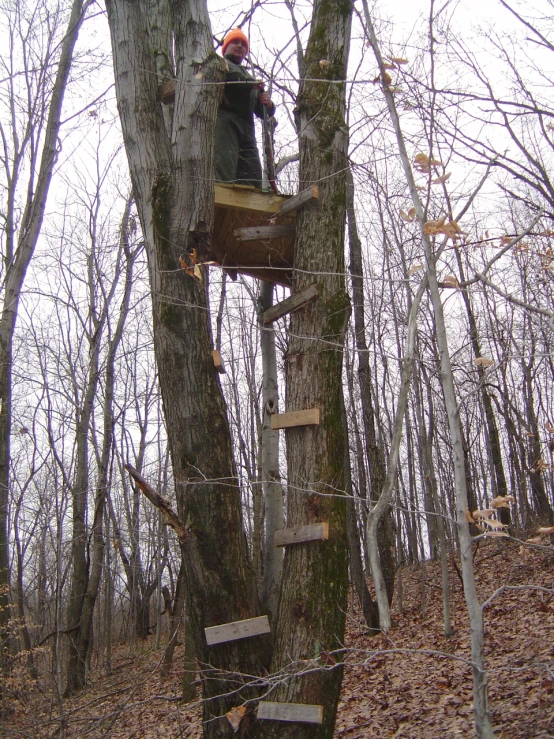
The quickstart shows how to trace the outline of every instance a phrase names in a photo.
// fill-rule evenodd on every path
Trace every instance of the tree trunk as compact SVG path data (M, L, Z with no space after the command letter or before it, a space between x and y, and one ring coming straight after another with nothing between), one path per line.
M297 214L294 292L313 284L316 271L319 294L316 300L291 315L286 370L288 411L319 407L320 425L291 428L286 431L288 470L288 527L322 521L329 522L329 541L288 546L285 556L272 671L286 670L292 678L279 681L269 700L324 705L323 725L265 722L259 736L332 739L343 670L325 668L340 661L344 630L347 586L347 549L344 462L345 442L342 414L342 354L349 304L344 282L345 170L347 166L347 131L344 119L344 85L339 83L325 84L326 79L342 81L346 77L352 5L315 1L304 69L308 81L302 82L297 104L297 123L300 134L300 181L306 185L319 182L319 208L305 207ZM318 659L322 670L302 676L292 677L298 667L297 660ZM323 58L331 63L323 69L319 64Z
M174 476L178 513L189 534L183 546L187 602L203 683L205 735L209 737L233 736L232 728L223 715L241 700L236 693L238 674L257 675L268 666L269 640L264 636L208 647L203 628L261 615L254 597L255 581L243 528L241 498L232 452L231 436L220 381L212 360L206 295L203 283L179 268L179 257L189 258L195 249L199 261L208 254L213 218L213 145L220 86L214 83L223 81L224 65L213 51L211 30L204 0L173 5L176 90L171 136L167 136L161 105L158 100L155 56L162 52L172 59L172 48L156 49L151 45L146 1L107 0L116 82L116 92L136 201L148 256L153 304L154 345Z
M4 638L3 628L9 615L8 592L9 578L8 500L10 481L10 447L12 396L12 346L21 291L27 270L40 234L51 180L59 153L62 106L72 64L74 49L88 3L78 0L73 0L67 31L61 43L60 57L51 96L39 169L34 173L36 186L28 188L28 197L19 226L17 250L14 250L16 216L13 211L16 203L11 202L12 212L7 214L7 227L6 240L11 243L10 253L6 254L6 271L4 277L4 299L0 321L0 640ZM0 667L5 650L0 643ZM42 90L39 94L48 95L47 90Z
M273 546L274 531L284 528L283 491L280 479L279 460L279 431L270 429L271 415L279 412L275 336L273 325L263 327L263 312L273 305L273 284L262 281L260 285L259 312L263 374L262 401L262 412L263 416L261 442L262 468L262 479L265 507L265 529L263 571L262 601L267 608L273 622L276 618L283 563L283 549Z
M350 253L350 271L352 287L354 324L358 362L358 374L366 452L369 466L371 485L371 501L376 502L381 495L385 481L386 470L382 448L377 439L374 409L372 399L372 382L368 348L365 331L365 321L363 267L361 242L358 234L354 203L354 183L351 170L347 170L347 198L348 230ZM377 528L377 543L381 565L389 602L391 605L393 596L396 564L395 560L396 534L392 508L390 506L384 511Z

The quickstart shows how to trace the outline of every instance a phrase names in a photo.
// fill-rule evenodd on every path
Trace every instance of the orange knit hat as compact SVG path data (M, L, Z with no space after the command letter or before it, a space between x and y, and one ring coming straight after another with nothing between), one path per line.
M231 42L240 40L244 42L248 52L249 46L248 39L240 28L236 28L229 31L225 37L223 42L222 51L224 56L228 46Z

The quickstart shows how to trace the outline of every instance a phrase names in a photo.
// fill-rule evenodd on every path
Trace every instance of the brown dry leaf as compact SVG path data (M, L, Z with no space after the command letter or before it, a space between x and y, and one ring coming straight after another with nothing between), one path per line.
M384 63L382 67L386 70L393 70L397 69L396 65L394 64L388 63Z
M386 72L384 72L383 75L383 80L386 85L390 85L392 81L392 79L390 75Z
M515 500L513 496L507 495L509 496L498 496L491 501L492 507L496 509L499 508L510 508L509 503Z
M393 94L398 93L403 91L403 89L399 86L390 86L389 88L389 92Z
M536 536L538 537L534 537L526 539L526 543L537 544L541 544L542 542L542 537L540 536Z
M443 280L442 285L443 287L456 288L456 290L459 286L459 283L455 275L449 275Z
M492 529L495 530L499 530L507 527L507 524L504 524L499 521L495 519L485 518L486 519L482 519L482 524L488 526Z
M553 432L554 434L554 426L551 424L550 423L546 423L545 427L548 432L552 434Z
M465 512L465 518L468 523L474 523L474 520L472 514L469 509L468 507Z
M475 510L472 515L474 519L487 518L494 513L494 509L483 509L481 510Z
M504 531L488 531L484 533L486 533L486 537L488 538L493 537L508 537L509 539L509 534Z
M431 184L443 184L447 182L450 178L451 177L451 173L447 173L443 175L433 180L432 180Z
M400 57L390 57L392 63L399 65L403 65L408 63L408 59Z
M412 209L411 208L409 212L407 212L402 209L399 212L400 217L403 221L408 222L413 222L415 218L410 215Z
M238 731L241 721L245 714L246 710L246 706L239 706L232 708L228 713L227 711L226 716L233 729L234 733Z
M408 212L408 216L413 219L415 219L416 215L416 211L415 207L411 207Z
M474 360L474 364L477 366L491 366L495 364L494 360L487 357L486 357L480 356L482 357L479 357Z
M424 264L414 264L408 271L406 276L410 276L414 274L424 268Z
M319 61L319 65L321 69L325 69L330 66L330 62L328 60L324 59L323 59Z
M414 163L418 168L427 169L429 165L429 158L426 154L422 153L418 153L414 159Z
M537 533L542 534L554 534L554 526L549 526L551 527L540 527L537 531Z
M433 220L427 221L424 225L423 230L424 234L429 235L436 235L442 233L446 220L446 216L445 216L438 220Z

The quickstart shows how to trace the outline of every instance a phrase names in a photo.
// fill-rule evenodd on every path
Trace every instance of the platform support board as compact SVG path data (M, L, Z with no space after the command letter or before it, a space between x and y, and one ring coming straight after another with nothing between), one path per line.
M216 349L212 351L212 354L214 365L217 371L222 374L226 372L224 364L219 350Z
M277 225L258 226L238 228L233 231L235 238L239 241L248 241L267 240L275 238L291 238L295 236L295 226L287 224L275 224Z
M316 298L318 294L318 288L315 283L294 294L277 304L267 309L264 313L264 325L267 326L284 316L298 309Z
M294 544L322 540L327 540L329 536L329 524L324 522L313 524L305 525L274 531L274 547L281 547Z
M257 718L260 719L291 722L321 724L323 723L323 706L306 704L283 703L263 701L258 704Z
M320 421L320 411L318 407L313 409L303 410L271 415L271 429L275 430L293 427L312 425L319 425Z
M318 185L314 185L296 195L289 198L280 208L277 215L285 215L295 211L307 203L319 199L319 190Z
M270 627L267 615L262 616L229 623L216 626L208 627L204 629L208 646L270 633Z

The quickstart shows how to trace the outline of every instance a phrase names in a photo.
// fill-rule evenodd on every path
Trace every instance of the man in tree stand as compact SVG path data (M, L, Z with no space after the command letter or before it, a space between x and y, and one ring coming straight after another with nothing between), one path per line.
M215 141L215 180L221 182L234 182L262 188L262 170L255 137L254 113L263 120L265 105L269 116L274 115L275 107L268 93L261 90L259 84L246 70L242 65L249 49L248 39L241 29L232 29L225 37L222 51L229 67L222 101L218 112Z

